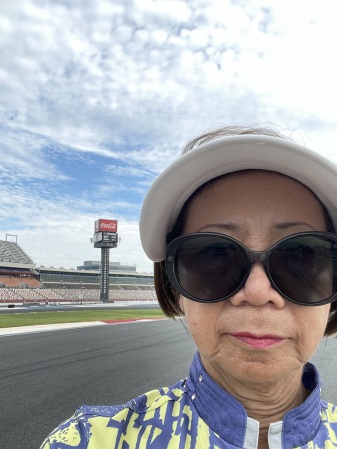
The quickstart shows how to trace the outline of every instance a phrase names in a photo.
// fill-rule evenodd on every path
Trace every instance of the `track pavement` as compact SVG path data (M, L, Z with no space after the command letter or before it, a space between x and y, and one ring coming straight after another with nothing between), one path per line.
M148 319L133 319L111 320L94 321L84 322L65 323L51 324L39 325L21 326L4 328L0 328L0 336L11 336L25 334L31 334L45 332L49 332L61 330L74 329L90 327L94 327L108 325L115 325L124 323L143 322L156 321L160 320L164 320L167 318L150 318Z
M109 324L86 327L10 335L0 337L2 361L0 367L1 397L0 420L0 449L38 449L44 438L57 424L72 414L80 404L116 404L123 403L136 396L152 389L169 385L186 376L194 351L194 345L181 322L168 320L157 320L153 321L136 321L114 325Z
M60 422L71 415L80 404L119 404L154 388L170 385L187 375L195 347L182 323L169 320L140 321L112 325L101 323L79 326L70 326L51 330L21 329L21 333L0 336L1 354L0 377L1 386L0 433L0 449L38 449L44 437ZM336 373L337 369L337 340L331 338L321 344L313 360L318 367L323 380L322 396L337 405Z

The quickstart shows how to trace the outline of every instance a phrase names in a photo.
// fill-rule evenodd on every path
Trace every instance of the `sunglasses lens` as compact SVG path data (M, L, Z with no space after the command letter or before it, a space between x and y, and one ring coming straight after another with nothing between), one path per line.
M182 243L178 248L175 255L175 274L179 284L186 293L197 299L204 301L216 301L232 294L241 284L245 278L247 270L247 262L246 257L242 249L233 241L225 237L213 236L197 236Z
M305 304L312 304L324 301L331 297L335 293L337 266L337 243L328 237L299 235L279 244L270 256L269 263L269 271L275 285L279 291L294 301Z

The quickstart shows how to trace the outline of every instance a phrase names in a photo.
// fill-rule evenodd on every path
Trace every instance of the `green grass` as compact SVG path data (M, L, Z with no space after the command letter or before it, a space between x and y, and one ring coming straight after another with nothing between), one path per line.
M0 328L47 324L51 324L92 321L115 320L135 319L158 318L163 318L164 316L161 310L110 310L84 310L82 311L66 311L42 312L14 313L4 314L0 315Z

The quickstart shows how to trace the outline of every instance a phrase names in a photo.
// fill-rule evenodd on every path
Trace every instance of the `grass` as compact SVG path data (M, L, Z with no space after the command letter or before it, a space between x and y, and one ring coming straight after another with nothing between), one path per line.
M82 322L94 321L115 320L140 319L157 318L163 318L164 316L161 310L133 310L111 310L94 310L72 311L36 312L20 313L0 314L0 328L14 327L35 325Z

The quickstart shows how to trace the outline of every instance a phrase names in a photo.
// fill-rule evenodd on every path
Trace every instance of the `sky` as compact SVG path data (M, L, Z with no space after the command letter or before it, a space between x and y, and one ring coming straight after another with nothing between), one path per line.
M0 11L0 240L17 238L19 244L32 258L37 265L75 268L86 260L100 260L100 252L90 241L94 232L94 222L100 218L118 220L120 244L110 251L110 260L137 265L138 272L152 272L152 263L143 252L137 232L141 205L147 190L157 175L178 156L185 144L199 133L217 126L264 124L282 132L337 162L337 101L336 26L337 4L336 0L236 0L22 0L2 0Z

